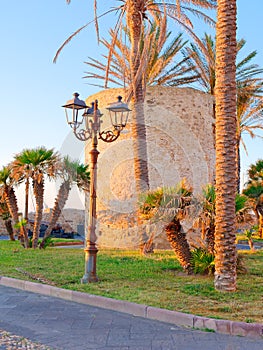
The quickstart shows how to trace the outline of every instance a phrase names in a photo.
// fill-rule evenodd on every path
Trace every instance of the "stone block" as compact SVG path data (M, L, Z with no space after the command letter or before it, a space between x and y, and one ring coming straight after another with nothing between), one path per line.
M145 317L146 315L146 310L147 306L119 300L89 294L80 292L72 291L72 301L90 305L98 307L100 307L112 310L131 314L136 316Z
M257 324L241 322L232 322L231 333L233 335L246 336L250 337L257 338L263 337L263 324Z
M50 296L61 298L67 300L72 300L72 290L68 290L60 288L54 287L50 287Z
M50 287L51 286L38 283L26 281L25 283L25 287L24 289L28 291L45 295L50 295Z
M24 290L25 289L25 285L26 281L12 278L1 276L0 279L0 284L10 287L12 287Z
M147 310L146 317L151 319L155 319L160 321L169 323L181 326L193 327L194 325L194 318L195 316L191 314L185 314L180 312L168 310L152 307L147 307Z

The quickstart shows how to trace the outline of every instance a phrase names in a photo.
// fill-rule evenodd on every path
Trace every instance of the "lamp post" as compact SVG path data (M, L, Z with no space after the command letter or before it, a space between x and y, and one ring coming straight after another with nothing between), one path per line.
M87 106L85 102L79 99L79 93L73 93L74 97L63 106L65 108L67 121L69 125L72 129L74 134L79 140L84 141L91 140L90 163L90 191L89 212L88 231L85 244L85 273L80 283L98 282L96 270L96 259L98 250L96 244L96 220L97 218L96 207L97 174L97 163L99 152L97 149L98 141L99 140L110 143L115 141L119 137L121 132L126 125L130 110L126 104L122 102L122 97L118 95L118 101L111 104L106 108L110 113L112 129L104 131L100 130L102 114L98 108L98 101L92 102L91 107ZM79 115L79 110L85 110L81 117ZM67 110L71 110L72 114L70 117Z

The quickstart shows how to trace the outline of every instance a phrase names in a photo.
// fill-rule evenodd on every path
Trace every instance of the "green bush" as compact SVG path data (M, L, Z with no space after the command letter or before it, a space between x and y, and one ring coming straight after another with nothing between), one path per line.
M206 274L211 275L214 271L214 265L215 267L214 260L214 255L208 252L205 248L199 247L191 251L191 255L192 255L191 259L191 263L193 268L193 272L196 274Z

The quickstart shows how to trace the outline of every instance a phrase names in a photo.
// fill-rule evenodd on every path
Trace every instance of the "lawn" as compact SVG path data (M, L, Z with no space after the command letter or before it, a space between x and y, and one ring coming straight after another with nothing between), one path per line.
M97 267L99 282L85 285L80 284L80 280L83 276L84 270L84 254L82 249L73 249L50 247L45 250L26 250L21 247L18 242L0 241L0 275L33 281L37 278L46 283L59 287L149 305L203 316L247 322L256 322L263 323L263 250L252 253L248 251L239 252L247 269L247 273L238 275L238 291L234 293L220 293L214 290L213 283L213 276L204 276L198 275L188 276L184 274L172 251L156 251L148 257L140 256L139 252L118 250L103 250L98 252Z

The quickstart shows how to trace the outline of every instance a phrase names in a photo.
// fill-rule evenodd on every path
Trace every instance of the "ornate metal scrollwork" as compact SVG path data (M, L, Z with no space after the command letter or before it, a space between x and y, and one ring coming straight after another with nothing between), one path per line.
M78 131L76 128L75 130L73 130L75 135L78 139L82 141L86 141L90 139L92 136L92 131L90 130L86 130L82 129Z
M104 131L99 133L99 139L100 139L105 142L109 142L107 143L113 142L118 138L120 134L120 130L119 130L113 129L115 130L110 130Z

